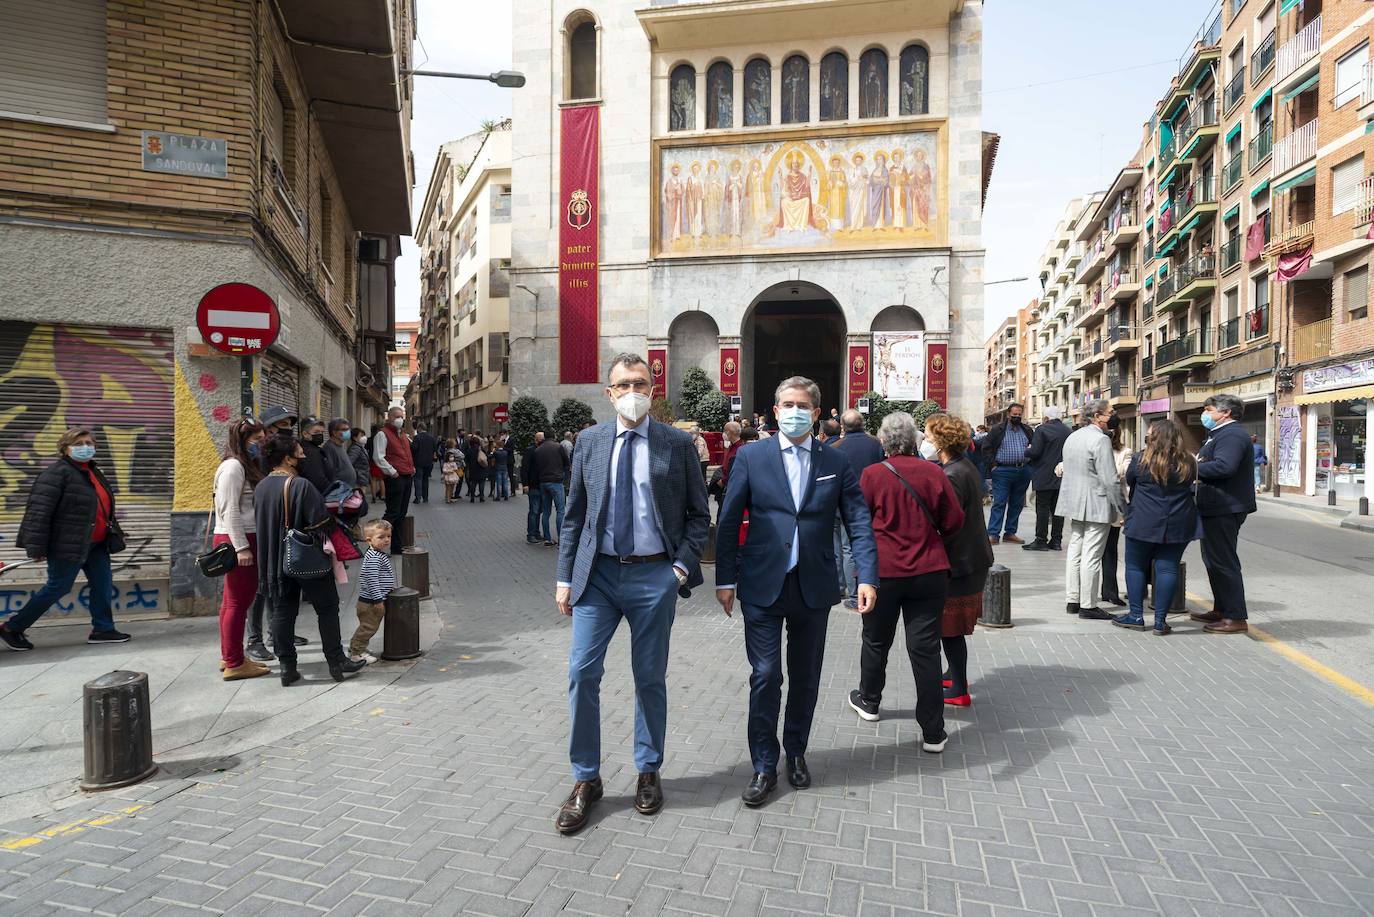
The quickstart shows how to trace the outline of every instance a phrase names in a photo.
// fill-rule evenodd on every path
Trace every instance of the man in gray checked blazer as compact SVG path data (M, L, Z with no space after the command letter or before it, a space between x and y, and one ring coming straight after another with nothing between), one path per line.
M1112 524L1124 513L1124 498L1107 427L1115 411L1107 400L1093 400L1083 406L1085 425L1064 439L1062 455L1063 476L1055 512L1067 521L1068 548L1066 558L1066 611L1088 620L1108 620L1113 616L1097 607L1100 591L1103 556Z
M571 722L570 753L575 786L556 816L556 829L568 835L585 827L592 805L604 794L600 774L600 685L607 648L622 616L629 622L636 699L635 762L639 773L634 805L641 814L655 814L664 804L659 778L666 733L667 705L666 674L670 634L678 595L703 582L699 561L711 523L706 490L691 436L647 416L653 392L649 367L639 355L621 354L612 359L606 392L618 418L583 431L576 440L566 514L560 536L556 601L560 613L573 617L569 670Z

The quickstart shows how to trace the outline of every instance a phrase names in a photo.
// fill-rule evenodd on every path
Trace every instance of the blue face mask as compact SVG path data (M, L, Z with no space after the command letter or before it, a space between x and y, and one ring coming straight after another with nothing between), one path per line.
M1201 416L1201 424L1209 431L1216 429L1217 423L1214 415L1205 411Z
M71 456L75 461L82 462L89 462L95 457L96 449L94 445L73 445L70 451Z
M786 436L792 438L800 437L811 431L813 422L811 410L795 407L780 409L778 418L779 428Z
M341 434L341 439L346 442L351 439L351 430L344 430Z
M257 458L260 453L260 447L258 441L252 441L247 444L247 452L250 457Z

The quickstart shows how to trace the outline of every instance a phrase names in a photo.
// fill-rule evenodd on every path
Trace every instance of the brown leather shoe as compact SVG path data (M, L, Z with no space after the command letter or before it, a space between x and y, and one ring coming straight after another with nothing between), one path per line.
M1002 538L1003 542L1014 544L1024 544L1024 540L1018 536L1013 534L1005 534Z
M998 536L989 536L989 543L992 545L996 545L1000 543L1000 540Z
M563 834L572 834L584 828L589 818L592 805L603 797L603 786L602 781L599 777L590 781L577 781L572 791L560 808L555 821L556 829Z
M1248 624L1246 620L1236 619L1225 619L1217 623L1206 624L1203 629L1207 633L1226 635L1227 634L1240 634L1248 632Z
M662 808L664 800L658 772L639 773L634 803L636 809L640 814L651 815L656 813Z
M1211 611L1204 613L1190 613L1189 618L1194 621L1210 624L1221 622L1223 619L1220 613L1215 611Z

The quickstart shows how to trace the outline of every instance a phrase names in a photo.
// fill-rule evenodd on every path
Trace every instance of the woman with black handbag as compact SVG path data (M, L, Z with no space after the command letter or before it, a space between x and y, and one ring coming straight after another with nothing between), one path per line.
M271 671L265 664L245 658L243 641L247 616L257 593L258 577L255 560L258 545L254 501L254 488L264 477L259 461L265 435L263 426L247 420L239 420L230 426L222 461L214 476L214 550L197 561L206 575L215 575L229 559L216 556L226 544L233 550L233 566L225 572L219 619L221 642L221 667L225 682L263 676Z
M333 522L317 489L296 472L305 455L302 445L288 434L279 434L265 443L266 461L272 470L254 489L254 508L258 541L258 588L267 598L274 652L281 664L280 674L283 687L299 682L294 627L302 594L309 600L316 613L323 650L331 675L337 682L366 665L346 658L341 642L338 595L332 575L332 562L323 549L324 533Z
M125 643L131 638L115 629L111 601L113 575L109 556L124 549L124 536L115 519L115 492L94 460L97 445L89 429L71 428L58 441L58 459L42 471L33 484L18 533L17 544L33 559L47 562L48 578L45 585L31 595L26 605L0 626L0 639L16 652L34 649L24 632L73 588L78 573L84 572L88 580L92 626L87 642L91 644Z

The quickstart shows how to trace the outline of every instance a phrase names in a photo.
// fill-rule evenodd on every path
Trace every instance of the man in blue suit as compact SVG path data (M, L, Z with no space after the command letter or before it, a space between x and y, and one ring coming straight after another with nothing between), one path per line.
M884 461L884 452L877 439L865 431L865 417L860 411L851 408L845 411L841 417L844 435L838 442L829 444L846 455L856 476L861 479L864 470L869 466ZM836 547L837 572L842 582L842 599L845 609L857 610L857 571L853 561L849 540L844 531L843 520L837 515L834 528L834 539Z
M788 695L782 740L791 786L802 790L812 782L804 759L818 693L829 610L840 600L832 535L837 511L843 519L858 572L857 611L866 614L875 604L878 579L877 553L869 513L848 456L823 446L811 436L822 396L816 383L797 375L782 382L776 391L774 412L781 435L745 447L736 454L718 521L716 573L717 599L730 616L737 593L743 610L746 651L751 666L748 738L754 774L742 800L751 807L761 805L775 787L779 748L777 730L781 700L783 631L786 627ZM738 545L744 511L750 513L746 544Z
M576 439L566 512L561 530L555 600L561 614L573 617L569 665L570 753L575 786L556 816L556 830L570 835L586 825L592 805L602 797L600 731L600 685L607 648L622 616L631 629L631 662L635 685L635 761L639 776L633 805L641 814L655 814L664 804L659 775L665 745L667 710L666 669L676 598L704 581L698 563L708 535L710 513L697 453L690 435L648 417L653 388L649 366L636 354L620 354L612 359L607 393L618 419L583 430Z
M1195 612L1190 618L1204 623L1204 631L1215 634L1235 634L1248 632L1248 616L1241 565L1237 550L1239 531L1247 516L1257 510L1252 474L1253 460L1250 433L1240 424L1245 404L1235 395L1219 394L1205 400L1201 421L1210 433L1198 456L1198 508L1203 530L1201 550L1213 595L1213 610L1204 614Z

